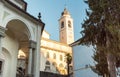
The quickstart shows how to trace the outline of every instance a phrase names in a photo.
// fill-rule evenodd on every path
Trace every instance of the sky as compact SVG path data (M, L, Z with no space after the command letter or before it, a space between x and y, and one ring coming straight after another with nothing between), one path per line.
M28 6L27 8L27 12L36 17L37 17L39 12L40 12L42 17L41 16L41 20L45 23L45 30L51 35L50 38L54 40L59 41L59 24L58 20L60 19L61 15L61 14L63 11L65 7L66 4L67 9L70 13L74 21L73 24L74 22L74 33L75 41L79 39L81 36L80 31L83 29L81 29L84 18L85 20L86 15L85 11L87 8L87 4L84 3L84 0L24 0L26 1Z
M92 71L90 67L89 68L85 68L86 66L87 65L94 66L94 61L92 57L94 52L92 51L94 50L92 46L88 46L90 47L86 46L78 45L73 47L73 51L75 51L72 53L76 55L74 56L73 54L73 59L74 63L73 61L74 65L73 63L74 67L74 70L78 69L80 70L74 71L74 75L76 75L73 77L98 77L98 75Z

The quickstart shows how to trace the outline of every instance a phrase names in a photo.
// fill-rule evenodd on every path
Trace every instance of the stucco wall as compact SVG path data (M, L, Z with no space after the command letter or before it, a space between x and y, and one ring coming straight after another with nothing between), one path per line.
M74 75L74 77L97 77L98 75L94 73L91 69L92 68L86 68L86 65L89 65L94 66L94 60L92 58L93 52L93 48L90 46L91 47L78 45L76 46L74 46L73 49L73 59L74 63L73 61L74 65L73 63L74 67L75 68L73 69L77 71L74 71ZM80 70L77 70L78 68Z
M2 72L3 76L4 77L15 77L16 73L15 74L16 70L17 59L18 49L18 42L14 39L7 35L6 36L3 40L2 38L2 45L3 49L2 53L3 57L0 57L4 60L3 73Z

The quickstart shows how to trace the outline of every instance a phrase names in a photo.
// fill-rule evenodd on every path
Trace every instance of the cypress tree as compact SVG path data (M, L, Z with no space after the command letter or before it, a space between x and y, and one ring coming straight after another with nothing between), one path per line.
M86 12L87 16L82 25L83 31L82 29L81 34L84 36L81 39L80 43L86 45L91 45L95 46L95 47L100 50L97 51L102 52L104 51L106 55L108 65L108 69L110 74L110 77L116 77L116 71L115 67L116 61L116 57L119 57L120 55L119 56L120 50L120 30L119 32L120 26L120 0L88 0L84 2L87 3L89 7L88 11L87 9Z

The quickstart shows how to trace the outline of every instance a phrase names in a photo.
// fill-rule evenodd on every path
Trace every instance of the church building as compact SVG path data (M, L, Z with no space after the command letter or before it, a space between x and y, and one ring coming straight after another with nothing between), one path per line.
M41 66L40 70L41 71L45 71L61 74L66 75L67 73L67 69L66 58L65 58L68 53L72 55L72 48L68 45L74 42L73 26L73 19L72 19L70 14L66 8L65 8L61 15L60 19L59 20L59 30L60 38L59 36L60 42L56 41L50 39L50 34L48 32L44 31L43 32L41 42L41 52L40 52L41 54L40 63L41 61L40 65L41 63L40 68Z
M72 55L72 47L71 47L68 45L74 42L73 20L68 10L65 8L61 14L61 16L59 20L59 32L60 36L59 37L60 41L55 41L50 39L50 34L46 31L44 29L44 25L45 25L40 18L41 17L39 13L39 15L38 18L36 18L28 13L27 14L26 8L27 10L27 3L23 0L1 0L0 3L0 10L1 8L0 15L0 77L22 77L23 74L24 76L25 77L40 77L40 71L53 73L57 74L66 75L67 73L67 67L66 58L65 58L68 53ZM71 67L72 69L72 65L71 63Z
M72 57L72 48L68 45L74 42L74 38L73 23L73 19L72 19L70 14L68 10L65 8L61 14L61 16L59 20L59 30L60 38L59 36L60 41L55 41L50 39L50 34L45 30L43 31L41 40L40 53L40 71L45 72L55 73L56 74L67 75L67 70L66 55L66 54L70 53ZM24 52L20 51L19 55L18 55L20 63L19 61L18 63L18 67L26 68L25 67L25 62L24 62L26 58L26 54L25 56ZM71 64L71 68L72 70L72 66Z
M56 74L67 75L67 68L66 57L65 59L67 53L71 54L72 57L72 48L68 45L74 42L74 37L73 24L73 20L68 10L65 8L61 14L61 16L59 20L59 32L60 36L59 37L60 41L55 41L51 39L50 38L50 34L45 30L43 31L41 40L40 53L40 71L45 72L55 73ZM24 59L23 60L22 62L24 62L26 60L24 60L25 58L22 57L24 57L25 57L24 52L22 55L22 50L19 55L19 60L22 60L22 58ZM18 67L26 68L24 67L25 65L23 63L22 67L20 61L18 64ZM72 70L72 66L71 64L71 68Z

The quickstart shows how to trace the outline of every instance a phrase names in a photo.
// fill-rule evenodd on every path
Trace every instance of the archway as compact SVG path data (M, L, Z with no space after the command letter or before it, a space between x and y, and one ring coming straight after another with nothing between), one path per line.
M27 66L28 55L29 51L29 41L31 37L31 34L28 27L27 26L23 21L16 19L14 19L8 22L6 27L7 29L5 33L6 35L4 39L4 43L8 45L5 45L5 46L8 50L10 54L11 54L13 58L12 57L12 61L15 61L10 63L14 63L14 65L18 66L11 69L16 70L18 70L16 69L20 67L16 64L18 64L20 60L17 60L21 58L18 58L18 54L20 50L24 52L26 56L24 59L25 63L26 68L25 66L25 68L21 67L22 69L26 70Z

